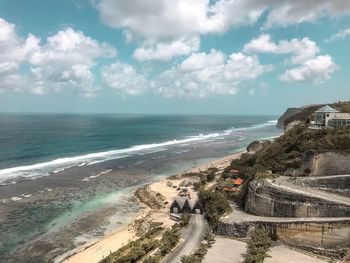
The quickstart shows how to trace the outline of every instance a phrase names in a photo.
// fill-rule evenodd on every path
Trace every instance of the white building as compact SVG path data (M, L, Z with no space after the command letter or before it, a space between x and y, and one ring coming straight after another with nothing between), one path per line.
M342 113L328 105L319 109L319 110L315 111L314 116L313 114L314 119L310 124L310 128L319 129L329 127L334 127L332 128L343 126L350 126L350 113Z

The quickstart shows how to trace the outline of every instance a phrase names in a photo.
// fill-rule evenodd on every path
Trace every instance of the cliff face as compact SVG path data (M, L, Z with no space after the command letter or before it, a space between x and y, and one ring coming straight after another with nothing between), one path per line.
M250 183L247 198L245 205L245 209L249 213L262 216L275 217L296 217L300 218L315 217L346 217L350 216L350 203L349 205L332 202L331 198L327 199L321 198L316 195L309 195L306 191L305 193L288 190L288 188L281 188L264 180L255 180Z
M350 174L350 152L326 152L328 153L323 153L319 154L313 158L313 159L310 176L334 175L349 174Z
M339 175L350 174L350 152L348 151L327 152L323 153L315 153L311 151L307 154L306 154L301 167L297 169L290 169L285 172L284 175L293 176L314 176L335 175Z
M283 129L285 129L287 124L286 125L285 120L298 113L302 111L302 108L288 108L284 114L278 119L277 127Z
M316 222L306 221L292 222L264 221L241 221L229 223L220 222L218 230L218 235L242 238L246 237L257 227L267 229L270 233L273 239L277 239L291 246L310 251L317 254L339 258L345 256L350 245L350 220Z

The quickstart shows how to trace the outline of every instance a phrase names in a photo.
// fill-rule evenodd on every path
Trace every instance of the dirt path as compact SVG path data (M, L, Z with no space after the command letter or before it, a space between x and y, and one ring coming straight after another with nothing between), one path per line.
M270 184L276 187L278 187L287 191L309 196L312 197L325 200L328 202L338 203L343 205L350 206L350 198L332 193L327 192L308 187L306 187L299 185L293 184L292 179L289 177L283 176L278 177L274 183L272 180L267 180Z

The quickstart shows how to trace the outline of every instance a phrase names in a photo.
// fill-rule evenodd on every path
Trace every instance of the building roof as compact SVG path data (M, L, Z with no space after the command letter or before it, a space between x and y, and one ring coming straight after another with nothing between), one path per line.
M236 178L238 179L234 180L234 184L236 185L240 185L243 184L244 180L240 178Z
M328 105L325 106L317 110L316 113L339 113L339 111L335 109Z
M189 204L191 208L192 209L195 204L198 200L197 198L190 199L182 197L176 197L173 201L172 205L173 205L175 201L179 204L180 208L182 209L186 201L186 199Z

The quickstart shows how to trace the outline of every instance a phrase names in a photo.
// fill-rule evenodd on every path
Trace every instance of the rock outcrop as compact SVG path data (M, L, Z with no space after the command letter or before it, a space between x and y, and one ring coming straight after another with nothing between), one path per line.
M315 156L313 159L312 167L310 169L310 175L312 176L335 175L350 174L350 152L328 152L326 153L321 153Z

